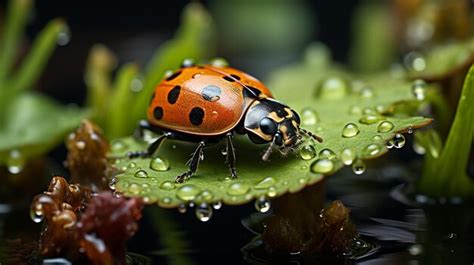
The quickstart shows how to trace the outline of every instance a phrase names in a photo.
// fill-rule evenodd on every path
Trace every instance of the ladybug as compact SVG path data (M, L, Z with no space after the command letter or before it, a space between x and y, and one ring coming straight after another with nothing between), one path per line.
M274 99L269 89L260 81L248 74L228 66L216 65L195 65L189 60L185 60L181 68L175 72L166 76L156 88L152 96L147 113L147 119L140 122L137 132L142 138L144 130L162 134L152 142L146 150L127 153L129 158L146 157L153 155L165 139L171 139L199 143L188 162L189 170L176 177L176 182L181 183L188 179L196 172L199 163L203 158L203 149L208 145L216 143L224 139L226 140L226 163L229 167L231 178L237 178L236 163L236 154L232 139L234 134L247 134L252 143L261 144L270 143L262 157L267 162L274 146L278 146L280 151L284 154L294 149L301 143L302 135L308 136L320 142L321 138L304 129L300 128L300 118L296 112L286 105Z

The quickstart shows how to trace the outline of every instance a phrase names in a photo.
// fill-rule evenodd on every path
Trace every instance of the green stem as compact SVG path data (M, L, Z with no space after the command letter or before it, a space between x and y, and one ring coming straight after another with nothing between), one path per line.
M18 93L30 88L31 88L38 78L56 46L58 36L61 32L65 31L67 26L62 19L55 19L46 26L35 40L30 51L18 71L13 77L10 83L11 89Z
M474 182L467 176L466 172L474 131L474 68L472 65L465 80L455 117L450 130L447 140L439 158L435 158L428 153L425 163L425 169L422 177L418 184L419 190L423 193L434 196L457 196L470 197L474 195Z
M0 84L4 84L4 80L8 75L14 62L15 56L17 56L17 51L27 20L27 19L32 7L32 0L11 0L9 4L7 12L7 17L5 30L1 40L0 47ZM1 89L7 89L5 88L0 88Z
M116 78L116 83L113 85L114 89L109 100L114 103L109 105L107 112L107 118L105 121L105 125L104 129L108 139L113 139L124 136L130 133L130 129L134 128L136 125L131 125L131 115L129 107L134 101L136 92L132 92L130 87L133 79L136 78L138 71L138 66L135 64L127 64L120 69Z

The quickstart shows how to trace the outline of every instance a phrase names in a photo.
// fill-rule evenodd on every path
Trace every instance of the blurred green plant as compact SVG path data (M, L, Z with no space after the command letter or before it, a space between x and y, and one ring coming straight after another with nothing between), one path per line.
M184 10L181 25L174 37L157 49L143 70L136 64L132 63L126 64L119 69L116 77L112 79L112 73L117 63L113 54L102 45L97 45L92 48L88 61L85 78L88 89L87 105L91 108L94 120L103 128L106 135L109 139L130 135L137 126L139 120L145 118L150 98L157 84L163 77L166 71L170 69L175 69L187 58L191 58L197 61L208 59L214 54L215 47L214 40L215 32L212 19L203 6L197 3L190 3Z
M422 176L418 183L418 191L424 194L437 197L452 196L470 197L474 196L474 181L467 174L467 166L469 162L474 133L474 68L472 65L465 79L465 80L454 120L451 126L448 137L443 147L442 141L439 135L433 130L422 132L416 135L417 143L426 151L424 168Z
M65 107L46 97L30 91L36 82L59 40L64 34L68 34L68 26L60 19L56 19L48 23L33 43L29 53L25 57L19 65L17 61L27 20L31 12L33 0L11 0L9 3L3 33L0 38L0 164L6 164L11 172L15 173L19 171L27 160L45 153L63 139L67 132L76 127L84 116L85 112L73 107Z
M299 112L302 120L302 126L323 137L324 142L316 144L309 140L304 144L298 154L299 158L293 154L283 157L277 153L273 154L271 161L261 164L261 147L251 144L245 137L237 137L236 142L238 162L237 167L240 178L231 180L221 152L224 146L219 145L206 149L206 159L200 164L198 174L182 184L174 183L175 177L187 170L186 163L195 146L173 141L165 141L155 158L130 160L124 157L127 152L147 149L147 143L130 137L116 140L111 143L112 149L111 156L119 158L116 166L124 171L117 178L116 189L128 196L140 196L150 203L155 202L164 207L175 207L192 201L197 205L204 204L204 208L197 207L196 213L200 218L211 203L242 204L254 199L259 203L264 205L264 198L272 198L288 192L297 192L307 185L323 180L323 175L331 175L345 165L350 165L358 175L366 169L363 160L378 157L388 151L386 144L400 148L405 144L405 138L401 133L426 125L431 120L421 117L413 116L415 108L401 108L397 106L422 104L412 95L412 82L387 73L374 76L361 77L341 70L332 64L326 48L320 45L309 47L306 60L294 66L287 67L274 73L268 83L277 98Z

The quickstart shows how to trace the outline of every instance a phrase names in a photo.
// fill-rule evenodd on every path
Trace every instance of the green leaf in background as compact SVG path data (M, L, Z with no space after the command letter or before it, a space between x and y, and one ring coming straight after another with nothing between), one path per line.
M199 204L205 202L208 208L210 203L242 204L257 198L256 207L264 204L264 199L279 196L287 192L295 192L308 185L322 180L323 176L332 174L343 166L351 164L356 173L362 173L365 166L362 160L379 156L387 152L386 141L391 146L402 147L405 141L403 135L399 134L428 124L430 119L410 116L406 113L397 113L398 106L415 102L419 102L412 93L412 84L389 74L379 76L358 78L331 67L327 62L329 57L324 48L316 46L311 48L306 63L276 71L268 84L279 100L288 104L300 113L303 127L317 133L325 139L321 144L308 140L298 154L290 154L284 157L275 152L267 163L261 162L261 156L267 146L254 145L244 136L236 138L238 180L228 179L229 173L222 153L223 145L212 146L205 150L205 159L200 165L197 174L183 184L174 184L175 176L187 171L186 162L195 148L195 144L172 141L166 141L157 153L154 159L127 159L123 156L129 151L144 150L148 144L130 137L113 141L111 157L123 157L116 161L116 167L124 172L116 177L115 189L129 196L141 196L149 203L157 203L163 207L174 207L191 202Z
M23 93L11 104L7 110L7 120L0 130L0 164L5 164L8 166L19 165L28 159L42 154L46 152L64 139L65 135L76 127L85 116L86 113L74 107L64 107L44 96L38 94L28 93Z
M441 141L437 135L432 133L426 133L418 136L418 141L426 151L425 165L422 177L418 184L418 190L426 195L435 196L455 196L470 197L474 196L474 182L467 174L467 167L474 134L474 103L474 67L471 67L467 76L466 76L464 84L455 117L448 135L444 148L442 146Z

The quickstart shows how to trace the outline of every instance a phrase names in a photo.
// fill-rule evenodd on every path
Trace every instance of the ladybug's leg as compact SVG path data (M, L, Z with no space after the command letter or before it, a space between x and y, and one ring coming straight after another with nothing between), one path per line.
M132 159L133 158L137 158L139 157L144 158L149 157L154 154L164 140L170 137L172 137L172 133L168 132L164 132L164 133L148 146L147 150L135 151L127 153L127 157Z
M192 154L191 158L187 163L188 167L189 165L189 170L186 172L176 177L175 182L179 183L183 183L183 182L191 177L196 171L198 167L200 161L204 159L203 149L206 144L204 140L199 143L197 148L196 149Z
M237 178L237 174L235 165L236 157L235 153L235 149L232 142L232 138L233 136L231 132L230 132L226 134L227 143L226 150L226 163L229 167L230 172L231 174L231 178Z

